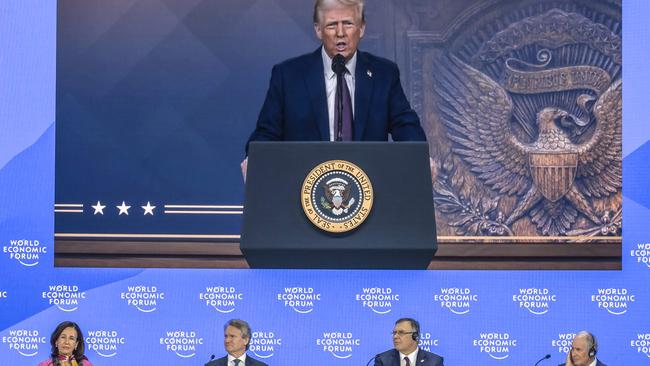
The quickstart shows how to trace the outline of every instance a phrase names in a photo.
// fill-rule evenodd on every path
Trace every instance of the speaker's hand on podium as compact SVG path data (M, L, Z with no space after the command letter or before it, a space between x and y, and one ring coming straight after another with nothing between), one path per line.
M247 168L247 164L248 158L246 157L240 164L241 169L244 182L246 182Z

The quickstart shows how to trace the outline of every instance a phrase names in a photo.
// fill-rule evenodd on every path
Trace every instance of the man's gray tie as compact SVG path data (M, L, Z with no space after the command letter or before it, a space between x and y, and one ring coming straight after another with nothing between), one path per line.
M238 366L240 364L241 360L239 359L234 359L233 362L234 366Z

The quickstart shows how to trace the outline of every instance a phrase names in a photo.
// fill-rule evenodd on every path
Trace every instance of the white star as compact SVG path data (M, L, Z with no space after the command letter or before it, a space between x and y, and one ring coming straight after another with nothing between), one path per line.
M120 206L115 206L119 209L119 213L118 215L126 214L127 215L129 214L128 211L131 207L132 206L128 206L124 203L126 202L124 200Z
M97 201L97 204L90 207L94 208L94 215L98 214L104 215L103 210L106 206L105 205L101 205L100 201Z
M146 206L141 206L144 210L144 215L145 215L149 214L154 215L153 210L157 207L155 206L151 206L150 202L148 201Z

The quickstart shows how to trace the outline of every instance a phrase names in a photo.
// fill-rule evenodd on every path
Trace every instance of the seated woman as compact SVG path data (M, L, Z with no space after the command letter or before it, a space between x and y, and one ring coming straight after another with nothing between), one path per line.
M50 359L45 360L39 363L38 366L93 366L84 354L85 346L83 335L81 329L76 323L69 321L64 321L58 325L52 334L50 339L51 347L51 355Z

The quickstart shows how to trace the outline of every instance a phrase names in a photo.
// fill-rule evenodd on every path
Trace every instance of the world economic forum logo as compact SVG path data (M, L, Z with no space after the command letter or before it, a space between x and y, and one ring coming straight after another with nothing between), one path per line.
M638 333L636 337L630 340L630 346L634 349L639 353L643 354L649 358L650 358L650 333Z
M92 330L88 331L85 338L86 348L95 352L100 356L106 358L110 358L116 356L120 347L126 344L125 338L119 335L117 331L113 330L103 330Z
M273 357L277 349L282 346L282 338L278 337L276 333L272 331L255 331L252 335L250 342L249 348L249 352L251 352L256 356L260 358L265 359Z
M120 293L120 298L125 301L127 305L133 307L142 312L149 313L157 310L159 305L165 298L165 293L161 291L155 286L134 285L136 286L128 286L127 291Z
M343 233L355 229L364 222L370 213L374 197L372 185L369 178L363 170L351 162L340 160L331 160L320 164L310 171L303 183L301 190L301 204L306 217L318 228L325 231L335 233Z
M61 310L67 312L75 311L78 309L80 302L86 298L86 291L80 291L78 285L49 285L48 290L42 292L42 298L47 300L48 305L54 305Z
M470 312L471 305L478 302L478 295L473 293L470 288L448 287L450 288L441 288L439 293L434 295L434 302L439 303L441 308L445 308L455 314L462 315L466 314Z
M351 332L323 332L321 338L316 339L316 345L324 352L330 353L333 356L338 359L346 359L352 357L354 350L360 346L360 338L355 338Z
M616 315L621 315L626 313L630 303L634 303L636 298L634 294L629 293L628 289L624 288L599 288L596 294L591 295L591 301L597 304L598 308L604 309L611 314Z
M509 333L497 333L493 332L487 333L480 333L479 337L473 340L473 346L479 348L479 352L488 354L492 358L496 360L503 360L509 357L511 351L517 347L517 340L511 337Z
M3 252L7 254L10 259L19 262L21 265L29 267L35 266L39 263L41 256L47 254L47 247L42 245L39 240L21 239L11 239L8 245L3 246Z
M164 346L166 351L172 352L181 358L190 358L195 356L198 346L202 346L204 343L204 339L198 336L195 331L170 330L165 332L165 336L160 338L160 344Z
M547 313L550 308L550 304L557 302L557 295L551 293L548 288L520 288L518 292L512 296L513 302L518 303L519 307L527 309L531 313L537 315L542 315Z
M373 312L381 315L390 313L392 309L393 303L400 300L400 295L393 292L393 289L389 287L364 287L361 292L355 295L355 300L361 303L363 307L371 309Z
M650 243L637 243L636 248L630 249L630 255L632 258L636 258L637 263L642 263L650 269Z
M420 349L430 352L432 351L432 348L440 346L439 345L439 339L435 338L432 337L431 333L427 332L421 332L420 335L418 344Z
M321 301L321 294L315 291L313 287L285 287L282 292L277 294L277 300L283 303L284 306L293 309L295 312L303 314L309 313L313 311L316 303Z
M234 287L218 286L205 287L205 291L200 292L198 298L203 302L205 306L212 307L220 313L229 313L234 311L237 304L243 300L243 294Z
M575 333L569 332L565 332L563 333L558 333L557 337L551 341L551 347L556 348L558 353L566 354L570 351L574 337L575 337Z
M2 343L7 345L9 350L14 351L23 356L28 357L32 357L39 353L39 346L43 346L48 343L45 336L41 336L38 330L34 329L10 329L7 334L3 335L1 339Z

